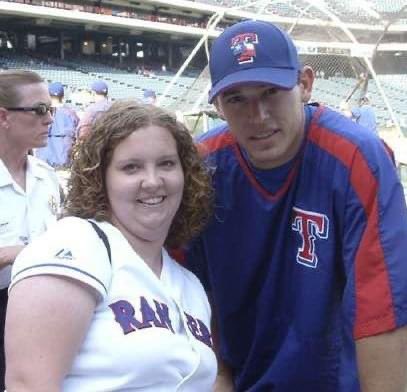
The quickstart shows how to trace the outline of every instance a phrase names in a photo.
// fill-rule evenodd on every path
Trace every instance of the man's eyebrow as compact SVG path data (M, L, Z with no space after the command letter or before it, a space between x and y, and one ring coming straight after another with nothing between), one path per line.
M34 107L41 105L45 105L50 106L52 105L52 102L50 101L46 102L42 101L38 102L37 102L32 105Z
M230 89L224 92L223 92L222 96L225 97L236 94L240 93L240 89L238 88L233 88L235 89Z

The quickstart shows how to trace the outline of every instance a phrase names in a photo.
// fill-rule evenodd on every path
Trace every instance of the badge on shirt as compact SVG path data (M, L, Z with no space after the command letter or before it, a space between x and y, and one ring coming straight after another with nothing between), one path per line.
M53 215L57 215L58 209L58 205L57 201L55 197L51 195L48 201L48 205L50 210Z
M23 235L19 237L20 242L25 245L27 245L29 242L29 240L27 236L23 236Z
M9 226L10 226L9 222L0 222L0 234L7 233L9 230Z

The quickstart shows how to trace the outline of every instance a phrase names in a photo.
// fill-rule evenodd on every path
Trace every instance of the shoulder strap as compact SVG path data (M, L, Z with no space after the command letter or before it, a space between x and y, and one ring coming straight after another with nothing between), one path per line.
M97 234L103 242L105 246L107 251L110 264L112 263L111 258L111 250L109 242L107 236L103 230L94 222L90 220L87 221L92 225Z

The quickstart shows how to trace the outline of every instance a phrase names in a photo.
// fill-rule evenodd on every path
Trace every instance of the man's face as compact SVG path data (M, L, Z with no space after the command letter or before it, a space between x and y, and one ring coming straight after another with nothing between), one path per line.
M249 84L233 87L219 94L216 101L216 105L218 110L228 123L231 131L235 136L238 142L246 151L252 164L259 169L268 169L280 166L293 158L300 148L304 133L304 124L305 120L303 104L309 100L313 77L312 69L307 76L311 77L311 81L302 81L291 90L282 90L270 85L258 84Z
M8 134L8 138L13 146L18 146L24 149L39 148L47 145L48 138L48 128L52 121L52 116L49 111L44 115L41 116L32 111L22 112L24 111L8 111L8 121L9 127ZM35 107L41 104L51 105L51 100L45 83L35 83L18 87L18 92L21 99L14 107Z

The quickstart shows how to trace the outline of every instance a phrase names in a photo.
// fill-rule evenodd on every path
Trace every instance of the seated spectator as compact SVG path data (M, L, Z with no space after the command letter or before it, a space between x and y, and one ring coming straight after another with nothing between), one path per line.
M39 158L45 161L50 165L56 168L65 168L70 166L71 160L71 149L76 139L76 135L79 118L73 109L64 104L64 88L62 84L58 82L54 82L48 86L48 90L51 97L51 104L54 109L53 123L49 126L48 133L48 141L47 145L36 150L35 155Z

